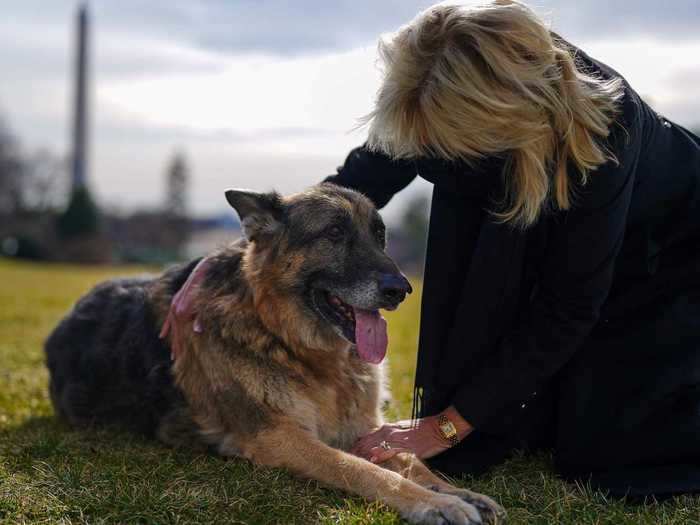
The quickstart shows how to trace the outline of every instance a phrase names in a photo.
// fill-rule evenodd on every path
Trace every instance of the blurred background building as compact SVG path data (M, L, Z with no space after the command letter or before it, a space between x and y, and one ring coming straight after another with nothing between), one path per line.
M230 186L293 193L335 171L351 148L364 142L364 130L355 128L359 118L370 111L380 78L375 46L379 35L396 29L433 2L422 0L287 1L166 0L93 0L88 5L69 0L11 0L2 3L0 67L4 80L0 85L0 254L49 260L161 263L202 254L239 235L238 222L224 200L223 191ZM656 1L612 2L605 0L541 0L532 6L563 36L621 72L660 113L691 129L700 127L700 11L697 0L670 0L662 6ZM421 271L431 186L418 179L382 211L390 227L390 251L409 271Z

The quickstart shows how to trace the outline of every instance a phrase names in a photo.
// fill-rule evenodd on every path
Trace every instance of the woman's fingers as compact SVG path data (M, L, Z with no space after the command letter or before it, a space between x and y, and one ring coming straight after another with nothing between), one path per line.
M359 447L358 446L357 454L355 454L359 456L369 460L372 454L372 450L379 448L381 448L380 444L386 440L373 440L370 442L368 442Z
M357 445L353 447L350 451L354 455L368 459L369 455L368 456L369 451L372 447L376 445L377 444L369 444L371 445L363 446Z
M350 451L354 455L368 459L369 450L378 444L375 442L363 442L357 441Z
M359 447L355 454L368 460L373 461L373 457L379 458L379 462L384 461L389 458L394 456L398 452L412 451L412 449L409 443L402 439L392 439L390 435L388 439L377 442L370 443L362 447ZM387 446L382 446L384 442Z
M366 449L374 445L383 439L383 438L378 437L378 431L367 435L357 440L354 444L351 450L354 453L361 450Z
M386 440L394 429L390 426L384 425L377 430L358 439L352 447L351 452L355 454L355 451L364 450L362 449L368 450L372 447L378 445L381 441Z
M385 425L377 430L357 440L350 450L351 453L355 455L371 461L380 463L392 457L398 452L413 451L414 445L412 437L417 429L404 429L396 425ZM391 448L387 449L381 446L382 442L388 443Z
M375 463L381 463L393 457L400 452L411 452L421 459L428 458L440 453L450 447L436 437L430 426L426 424L413 424L408 428L403 428L401 424L414 423L408 420L391 425L385 425L376 431L361 438L352 446L351 453Z
M382 463L390 459L396 455L401 452L406 452L409 450L402 448L391 448L387 449L380 447L375 447L370 450L370 455L369 460L373 463Z

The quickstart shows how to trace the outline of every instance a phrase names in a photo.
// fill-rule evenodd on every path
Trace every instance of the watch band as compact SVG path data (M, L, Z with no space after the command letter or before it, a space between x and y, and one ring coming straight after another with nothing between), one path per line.
M445 414L441 413L438 417L438 426L441 434L444 439L450 443L450 446L454 446L460 442L456 429L454 425Z

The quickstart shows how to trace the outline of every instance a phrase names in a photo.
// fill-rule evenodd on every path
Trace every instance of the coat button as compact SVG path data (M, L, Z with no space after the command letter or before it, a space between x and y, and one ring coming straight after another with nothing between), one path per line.
M663 125L665 128L669 128L671 127L671 123L667 121L663 121Z

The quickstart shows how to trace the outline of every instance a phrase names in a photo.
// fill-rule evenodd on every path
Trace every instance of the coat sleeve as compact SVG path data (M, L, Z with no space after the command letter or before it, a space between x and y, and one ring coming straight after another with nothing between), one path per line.
M370 198L378 208L384 207L390 200L394 194L400 191L410 184L417 175L414 163L406 160L393 160L387 155L369 150L363 145L352 150L348 155L343 165L337 169L337 174L326 178L323 182L330 182L356 190Z
M477 429L492 433L503 433L519 418L512 415L521 413L540 387L572 358L599 320L601 308L608 295L612 283L615 261L622 245L631 198L640 146L638 141L627 142L628 136L619 138L624 147L615 149L620 164L608 163L590 175L590 180L579 195L578 205L556 219L552 217L542 266L528 310L522 313L512 330L505 334L499 346L456 392L452 401L458 412Z

